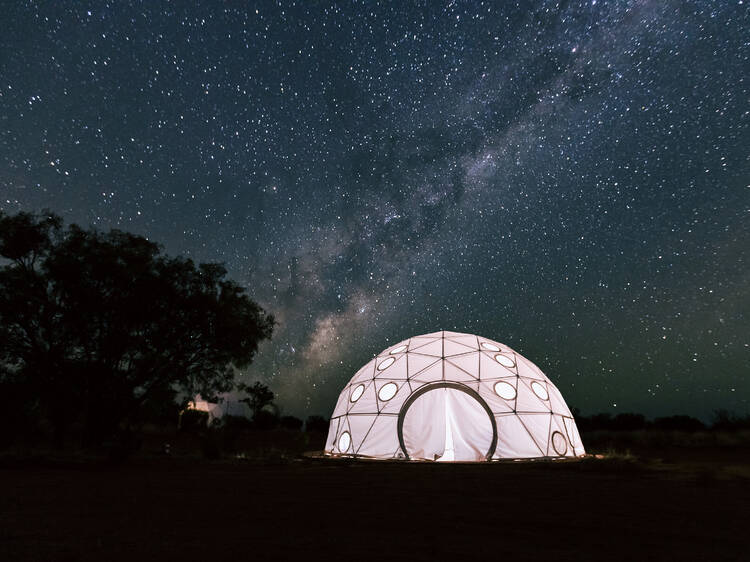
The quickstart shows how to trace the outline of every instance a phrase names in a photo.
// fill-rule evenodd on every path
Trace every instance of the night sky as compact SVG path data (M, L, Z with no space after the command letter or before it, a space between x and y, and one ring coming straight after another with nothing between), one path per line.
M684 413L709 419L716 408L747 414L750 388L750 12L747 2L666 0L589 2L433 2L413 3L221 2L5 2L0 20L0 211L52 209L69 222L136 232L163 244L166 253L225 263L230 273L280 322L273 337L245 375L268 382L285 413L330 415L339 391L358 368L385 347L410 336L443 329L474 333L504 342L532 360L557 384L569 404L585 413L635 411L655 416Z

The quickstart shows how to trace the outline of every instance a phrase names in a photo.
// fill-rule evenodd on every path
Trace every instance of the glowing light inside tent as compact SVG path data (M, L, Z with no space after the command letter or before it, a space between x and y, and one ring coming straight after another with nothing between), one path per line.
M496 394L502 398L508 400L513 400L516 396L516 389L510 384L504 381L498 381L494 386L494 390Z
M500 347L494 344L487 342L481 342L481 347L486 350L497 352L499 352L500 351Z
M347 452L350 446L351 442L351 438L350 433L346 431L340 435L338 442L338 447L340 452Z
M387 368L396 361L394 357L389 357L386 359L378 365L377 370L381 371Z
M547 391L545 387L541 384L535 381L531 383L531 387L533 391L540 399L544 400L548 400L549 396Z
M365 385L361 384L356 387L352 393L350 398L351 402L356 402L362 395L365 389Z
M486 460L548 458L575 458L586 454L573 417L554 384L539 370L524 362L524 358L500 342L470 334L440 331L393 343L354 373L349 383L344 386L331 417L335 420L330 426L325 454L380 459L406 459L428 461L455 461L478 462Z
M496 354L495 359L497 362L505 367L514 367L515 365L515 361L511 358L505 355L501 354Z
M387 401L391 399L396 393L399 387L395 383L389 382L381 387L378 393L378 397L383 401Z

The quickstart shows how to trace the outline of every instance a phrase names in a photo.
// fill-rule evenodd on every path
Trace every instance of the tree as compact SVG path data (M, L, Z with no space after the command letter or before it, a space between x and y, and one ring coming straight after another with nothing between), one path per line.
M274 393L264 384L256 381L253 385L241 384L238 386L239 390L244 391L249 396L240 401L248 405L252 412L252 419L256 420L262 411L269 406L273 406L273 401L275 397Z
M22 391L32 409L52 422L60 436L72 420L80 418L90 442L99 442L123 424L134 421L150 401L182 394L186 400L198 394L208 399L235 388L235 371L252 363L260 341L271 337L274 321L237 283L227 279L224 266L165 256L158 245L143 237L116 230L105 233L72 225L64 231L61 218L51 213L6 215L0 212L0 256L6 259L0 270L0 385Z

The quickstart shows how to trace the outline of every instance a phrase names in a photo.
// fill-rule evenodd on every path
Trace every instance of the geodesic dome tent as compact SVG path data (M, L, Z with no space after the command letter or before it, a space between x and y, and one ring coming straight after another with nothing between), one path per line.
M331 419L325 450L328 455L397 459L452 461L478 461L508 459L577 457L585 453L574 419L559 391L537 366L503 344L474 335L445 331L440 331L404 340L383 351L358 371L341 392Z

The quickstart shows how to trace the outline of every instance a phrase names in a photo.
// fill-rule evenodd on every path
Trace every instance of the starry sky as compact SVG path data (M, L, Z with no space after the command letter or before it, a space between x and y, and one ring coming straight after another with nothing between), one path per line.
M536 363L582 413L634 411L656 416L684 413L709 419L716 408L747 414L750 389L750 103L750 11L743 1L649 0L579 2L196 2L5 2L0 37L0 211L53 209L71 223L132 231L161 243L169 254L225 263L232 277L279 320L275 335L243 376L268 382L286 414L330 414L340 390L360 366L387 346L414 335L444 329L474 333L506 343Z

